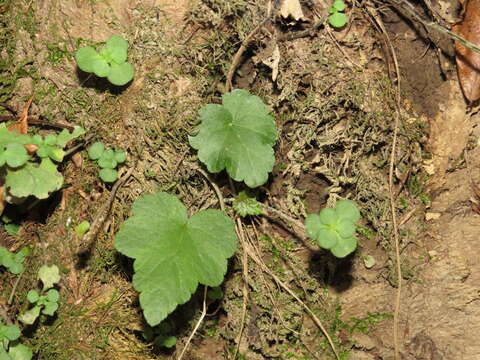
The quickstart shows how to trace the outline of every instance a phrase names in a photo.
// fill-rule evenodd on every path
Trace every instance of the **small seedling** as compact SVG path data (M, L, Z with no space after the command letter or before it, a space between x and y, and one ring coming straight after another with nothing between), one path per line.
M177 338L171 334L173 330L173 326L166 321L164 321L155 327L147 326L144 331L143 334L144 339L150 342L151 341L156 345L160 347L171 348L176 345Z
M17 275L23 272L24 269L23 262L25 258L29 253L29 251L27 248L23 248L16 253L12 253L5 248L0 246L0 266L3 266L10 272Z
M356 224L360 217L360 213L356 205L351 200L339 200L334 208L325 208L318 214L312 214L308 215L305 221L305 226L308 236L316 240L322 248L330 250L335 257L342 258L355 251L357 244L357 240L355 236L356 230Z
M30 360L33 355L32 350L27 346L19 343L18 340L21 334L20 329L18 325L7 325L0 321L0 359L5 360Z
M32 195L39 199L45 199L54 191L60 189L63 183L63 176L58 172L56 162L61 162L65 155L64 149L68 142L86 133L82 128L76 127L72 133L65 129L57 135L50 134L45 137L38 135L32 136L9 131L4 124L0 124L0 168L2 175L0 175L0 180L5 182L6 194L5 199L9 202L18 204L22 200ZM25 148L29 145L36 148L35 154L30 155Z
M245 191L241 191L235 198L233 202L233 207L236 213L243 217L250 215L258 215L263 214L262 206L256 199L248 196Z
M41 291L34 290L30 290L27 295L28 301L35 306L19 316L18 319L22 322L29 325L33 324L40 314L41 313L52 317L58 308L59 292L55 289L53 289L54 284L58 283L60 279L59 270L57 266L53 265L51 266L43 266L39 269L38 278L43 282L43 287Z
M334 0L333 4L332 2L332 7L328 10L330 14L328 18L329 24L336 28L340 28L346 25L348 21L347 15L343 12L346 8L345 4L343 0Z
M75 231L78 236L81 237L90 229L90 222L89 222L86 220L83 221L75 227Z
M98 51L93 46L86 46L78 49L75 55L78 67L83 71L89 73L94 73L99 77L106 77L111 84L118 86L123 86L132 80L134 75L134 69L132 65L127 62L127 56L128 42L121 36L117 35L113 35L106 41L105 46Z
M114 150L110 149L106 150L104 144L100 142L96 142L90 146L88 150L88 154L90 159L95 160L100 168L99 175L101 179L105 182L115 182L118 177L118 172L116 169L117 165L122 163L126 161L126 152L120 149Z

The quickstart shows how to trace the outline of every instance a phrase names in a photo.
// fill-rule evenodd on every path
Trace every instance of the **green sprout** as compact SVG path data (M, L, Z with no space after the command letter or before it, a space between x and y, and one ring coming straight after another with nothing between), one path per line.
M75 55L78 67L83 71L89 73L94 73L99 77L106 77L111 84L118 86L123 86L132 80L134 75L134 70L133 65L127 62L127 56L128 42L122 36L116 35L112 35L106 42L104 47L98 51L91 46L86 46L78 49Z
M346 15L343 11L345 10L346 6L343 0L334 0L333 4L332 2L332 7L328 9L330 15L328 18L329 24L336 28L341 28L346 25L348 21L348 17Z
M28 254L29 254L29 250L27 248L23 248L19 251L17 253L13 253L9 251L5 248L0 246L0 266L4 267L13 274L17 275L23 272L24 268L23 262Z
M59 292L52 287L60 281L59 268L53 264L52 266L43 266L39 269L38 278L43 282L43 288L40 292L36 290L30 290L27 295L27 299L34 307L19 315L18 319L25 324L32 325L41 313L49 316L53 316L58 308Z
M116 169L117 165L122 163L126 161L126 151L118 149L114 150L110 149L106 150L104 144L100 142L96 142L88 148L88 155L91 160L95 160L100 168L99 175L101 179L105 182L115 182L118 177L118 172Z
M334 208L325 208L318 214L309 214L305 221L305 227L308 236L316 240L322 248L330 250L335 257L342 258L355 251L357 244L357 240L355 236L356 230L356 224L360 217L360 213L356 205L351 200L339 200Z

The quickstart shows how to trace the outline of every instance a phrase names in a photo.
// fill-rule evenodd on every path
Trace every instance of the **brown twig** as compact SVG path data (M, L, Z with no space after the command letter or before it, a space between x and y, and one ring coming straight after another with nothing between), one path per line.
M232 81L234 73L240 62L242 57L248 46L253 39L256 34L270 19L270 17L267 17L252 30L242 42L242 44L233 58L232 63L229 69L226 77L225 88L226 92L227 92L233 89Z
M384 33L391 52L397 75L396 104L395 113L394 128L392 146L390 157L389 170L389 196L393 228L397 277L397 287L395 299L393 326L394 348L394 356L396 360L400 360L399 328L400 302L401 298L402 282L400 251L398 228L396 215L395 196L395 192L393 180L394 178L394 169L396 148L397 142L400 117L401 85L401 78L399 66L395 50L386 30L379 16L375 13L373 9L369 9L370 13Z
M190 343L201 324L206 315L207 309L206 300L208 287L204 286L203 306L202 313L194 328L189 337L180 355L177 360L181 360L189 346Z
M70 131L74 131L74 127L69 125L53 122L49 122L36 117L28 117L28 124L55 128L66 129ZM17 117L12 115L3 115L1 116L0 117L0 122L14 121L17 120Z
M458 35L450 30L439 24L425 19L419 15L417 11L412 4L405 0L388 0L396 9L402 12L402 10L406 12L416 20L421 23L425 26L433 29L446 35L452 39L461 43L461 44L475 52L480 54L480 47L470 42L464 38Z
M126 174L121 178L117 180L113 187L107 200L95 216L94 220L90 229L84 236L82 240L83 244L86 244L85 248L78 253L83 253L89 250L95 244L95 240L98 233L106 220L116 196L118 190L126 181L130 177L134 170L136 166L132 166Z

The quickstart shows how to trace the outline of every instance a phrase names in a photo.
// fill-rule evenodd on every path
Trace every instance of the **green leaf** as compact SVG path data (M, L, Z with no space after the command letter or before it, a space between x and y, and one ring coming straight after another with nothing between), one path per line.
M90 226L90 225L89 221L85 220L83 221L75 227L75 231L78 236L81 237L89 230Z
M328 17L329 22L333 27L338 28L344 27L347 24L348 20L347 16L343 13L339 12L335 12L337 13L334 13Z
M136 200L133 206L133 216L127 219L116 236L115 246L118 251L127 256L135 259L133 282L135 289L140 292L140 303L148 324L154 326L158 324L180 304L185 303L196 289L199 283L209 286L218 286L223 280L227 267L227 259L233 255L236 249L237 241L233 222L225 213L218 210L203 210L188 218L185 206L174 196L161 192L151 195L146 195Z
M5 340L13 341L19 338L21 333L20 328L16 325L5 325L1 323L0 324L0 340Z
M78 66L82 71L90 73L94 71L93 69L93 65L95 61L101 58L97 51L91 46L87 46L81 48L76 51L75 58Z
M101 58L100 58L93 61L92 66L93 72L99 77L106 77L110 74L111 70L111 67L105 59Z
M39 166L33 163L28 163L23 167L16 169L9 169L6 176L5 185L10 195L20 198L23 198L32 195L40 199L48 198L51 192L60 189L63 183L63 176L57 171L56 167L49 158L44 158Z
M118 177L118 171L114 169L104 168L105 169L100 169L99 174L99 176L102 180L103 181L107 183L111 183L116 181Z
M16 143L11 143L6 146L5 152L2 154L5 158L6 162L10 167L14 168L19 167L23 165L27 162L30 157L27 152L27 151L23 145Z
M356 230L356 224L349 219L341 219L337 226L337 230L340 236L344 238L346 238L350 237L354 235Z
M322 209L319 215L320 217L319 221L320 220L323 224L328 225L333 225L337 223L339 218L336 211L334 209L330 208L325 208L323 209Z
M113 35L108 39L106 43L106 47L110 52L112 60L119 64L123 63L127 60L127 56L128 42L121 36L117 35Z
M42 281L44 290L52 288L54 284L58 283L60 280L60 276L58 267L56 265L48 266L44 265L39 269L38 274L38 278Z
M12 360L31 360L33 356L33 353L31 349L27 346L23 344L14 344L16 345L11 345L9 348L9 353L8 353Z
M115 154L113 150L109 148L109 150L104 151L101 156L98 160L98 165L102 168L112 169L116 168L117 164L117 162L115 159Z
M18 233L21 227L20 225L11 223L9 224L5 224L4 226L5 230L8 234L12 236L16 236Z
M305 222L305 228L307 236L317 240L320 230L324 228L324 224L320 221L320 218L318 214L310 214L306 217Z
M336 0L332 3L332 7L338 11L344 11L346 7L344 1L342 0Z
M158 336L155 340L155 344L162 347L171 348L176 345L177 338L174 336Z
M244 217L248 215L259 215L263 213L262 205L254 198L249 197L244 191L241 191L238 196L234 199L233 204L234 209L240 216Z
M56 145L62 148L63 149L69 141L70 141L80 136L85 134L86 132L82 127L76 126L72 132L70 132L66 129L63 129L60 133L56 138Z
M118 163L122 163L126 161L126 152L123 150L115 150L114 153L114 158Z
M360 212L358 208L353 201L349 200L340 200L336 202L335 208L337 213L340 219L347 219L355 223L360 219Z
M199 116L201 121L198 134L189 138L190 145L198 151L198 157L207 167L210 172L216 173L226 169L229 175L236 181L243 181L252 188L262 185L268 180L268 173L272 170L275 159L273 149L277 136L276 126L273 118L269 113L268 108L259 97L252 95L247 91L239 89L223 95L223 105L208 104L200 109Z
M24 313L18 316L18 320L25 324L30 325L32 325L39 316L40 314L41 306L35 305L32 309L28 310Z
M46 315L53 316L57 310L58 308L58 304L55 302L47 302L42 310L42 313Z
M121 86L125 85L133 79L134 73L134 68L129 62L125 62L120 64L114 63L111 64L111 69L107 79L112 84L117 86Z
M351 253L356 250L357 244L357 240L354 236L349 238L342 238L340 242L339 240L336 245L330 249L330 250L334 256L338 258L342 258L345 257Z
M39 147L36 153L39 157L44 158L49 158L55 161L60 162L63 160L64 154L63 150L57 146L57 136L50 134L43 138L39 135L34 135L32 143Z
M337 232L333 230L326 228L322 228L318 233L316 240L321 247L326 249L330 249L335 246L336 246L339 241L341 241Z
M101 157L105 150L105 147L103 143L99 142L95 142L88 148L87 152L90 159L95 160L99 159Z
M35 290L30 290L27 294L27 300L31 303L36 303L39 299L39 295L37 291Z
M55 289L51 289L47 291L46 297L49 302L58 302L59 298L59 292Z

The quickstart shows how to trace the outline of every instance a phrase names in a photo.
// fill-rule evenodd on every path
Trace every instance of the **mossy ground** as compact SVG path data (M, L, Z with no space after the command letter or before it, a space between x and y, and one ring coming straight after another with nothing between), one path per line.
M56 263L62 270L60 310L54 319L42 319L38 327L27 331L26 341L38 354L38 359L142 359L169 358L180 352L162 350L142 339L143 321L136 294L131 285L131 264L113 249L114 234L128 214L132 203L141 193L163 190L178 195L191 211L217 206L216 196L197 169L198 161L187 140L197 122L196 111L205 103L218 102L233 56L248 33L265 18L268 1L216 0L138 3L131 7L127 1L83 2L68 5L52 0L40 4L23 2L16 7L0 3L2 22L0 41L5 42L0 62L0 99L18 107L33 95L32 113L53 121L79 125L109 146L129 151L128 167L136 167L130 182L120 190L109 221L99 236L90 257L79 259L78 250L81 244L72 227L84 220L92 221L97 210L108 195L108 187L100 182L95 166L85 157L81 169L68 160L61 166L67 184L58 196L35 209L23 219L21 233L15 237L3 235L5 243L15 250L26 245L34 249L15 294L13 313L24 307L26 290L35 285L35 271L42 263ZM324 252L312 252L289 231L289 224L257 218L244 220L244 228L268 268L301 298L327 327L343 360L347 358L360 324L371 326L388 316L371 314L366 308L362 317L348 321L342 317L341 292L358 278L363 268L362 255L377 254L387 262L391 254L388 196L388 168L394 120L394 88L382 65L375 65L376 39L361 11L357 11L350 30L336 33L323 26L313 36L277 42L281 56L278 79L273 83L271 69L262 62L261 52L275 44L275 37L298 29L281 20L260 32L242 60L234 84L262 97L275 115L280 136L276 147L277 163L269 183L252 193L264 202L299 220L342 197L353 199L361 206L363 216L360 247L356 255L338 263ZM242 249L233 260L224 285L224 300L213 305L189 352L190 359L228 359L234 354L239 330L244 326L238 359L318 359L333 358L326 339L300 305L249 258L247 278L249 296L246 315L243 320L244 259ZM114 89L103 80L77 73L72 55L79 44L102 41L111 33L122 33L130 42L129 58L136 68L136 78L128 88ZM399 135L398 167L415 175L424 156L420 141L425 127L421 120L405 112ZM200 313L201 297L196 294L188 304L172 315L173 333L178 337L177 348L181 350ZM421 183L411 180L402 191L401 216L422 200ZM227 198L231 195L225 173L213 176ZM14 278L4 277L6 293L12 289ZM394 279L388 267L385 276ZM404 174L397 173L398 183Z

